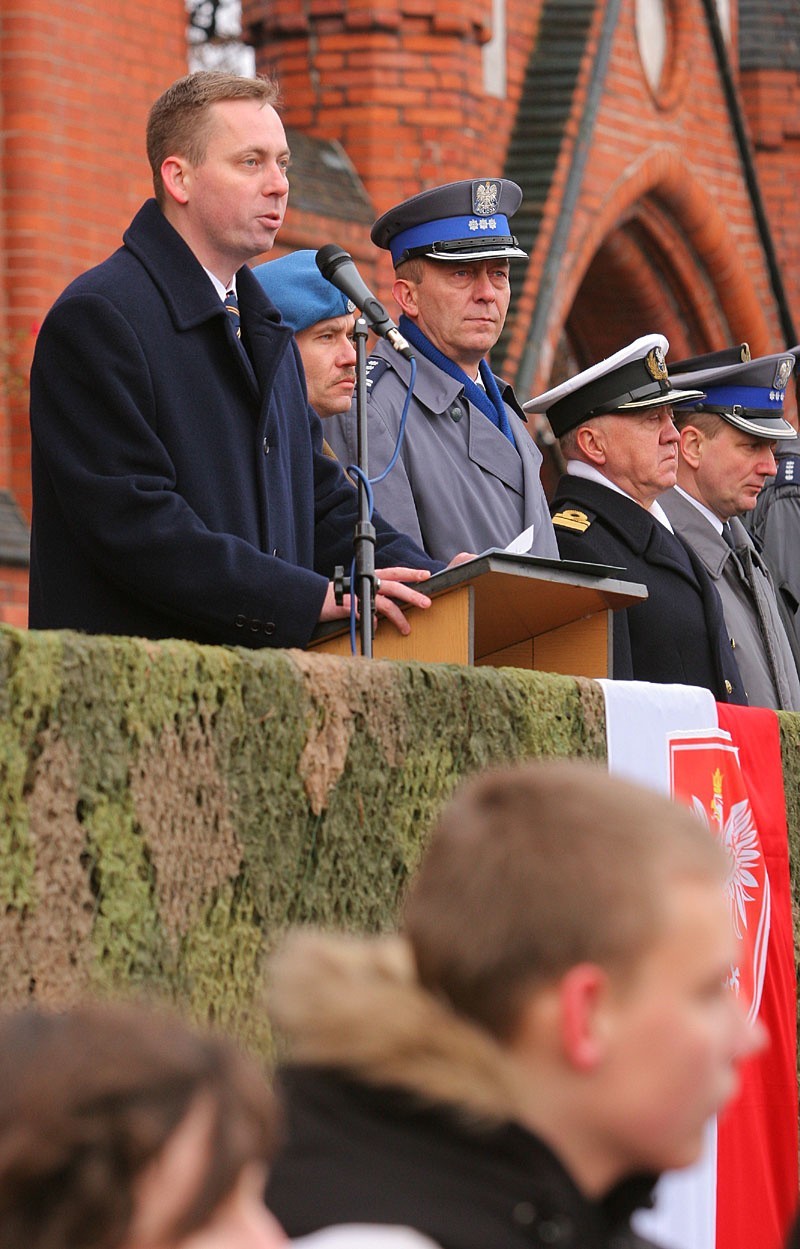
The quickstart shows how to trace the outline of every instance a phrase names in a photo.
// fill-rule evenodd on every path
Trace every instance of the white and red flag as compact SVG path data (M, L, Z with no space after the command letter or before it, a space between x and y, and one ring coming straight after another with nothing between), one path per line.
M742 1067L740 1092L716 1122L709 1124L704 1156L696 1166L664 1177L659 1185L655 1210L640 1217L641 1230L669 1249L780 1249L798 1199L798 1145L796 1054L796 995L786 822L777 715L769 710L716 704L709 692L692 687L604 681L610 770L671 795L691 808L722 841L729 853L731 868L728 889L731 919L738 941L738 957L730 972L730 990L744 998L751 1018L759 1018L769 1031L769 1045Z

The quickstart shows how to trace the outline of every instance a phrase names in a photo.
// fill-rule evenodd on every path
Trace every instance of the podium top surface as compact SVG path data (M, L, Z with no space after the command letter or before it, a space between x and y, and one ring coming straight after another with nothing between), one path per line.
M619 579L625 569L575 561L566 561L491 550L457 566L438 573L414 587L432 598L467 587L473 599L473 634L476 659L577 620L603 611L624 608L646 599L648 590L643 585ZM317 627L311 644L347 630L347 621L333 621ZM411 609L411 618L418 609Z

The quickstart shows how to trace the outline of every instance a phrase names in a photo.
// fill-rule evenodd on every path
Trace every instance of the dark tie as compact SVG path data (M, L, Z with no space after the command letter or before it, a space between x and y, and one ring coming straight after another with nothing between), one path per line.
M723 522L722 527L722 536L727 545L735 552L736 548L730 526L728 522Z
M235 291L231 290L225 294L224 305L226 310L233 320L234 326L234 331L237 339L241 341L241 324L238 300Z

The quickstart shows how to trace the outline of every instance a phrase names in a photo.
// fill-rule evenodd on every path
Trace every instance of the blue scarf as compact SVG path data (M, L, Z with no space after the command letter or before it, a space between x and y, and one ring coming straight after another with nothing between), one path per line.
M505 406L495 379L485 359L480 362L479 369L485 390L465 374L462 369L441 353L412 321L404 315L400 316L399 327L401 332L418 352L445 373L461 384L469 402L481 410L498 430L515 446L515 442Z

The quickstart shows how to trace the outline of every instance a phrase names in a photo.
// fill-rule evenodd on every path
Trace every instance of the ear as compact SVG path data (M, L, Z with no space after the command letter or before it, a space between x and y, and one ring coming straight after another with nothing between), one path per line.
M414 317L418 316L418 305L416 289L416 285L412 280L403 278L396 278L392 290L393 297L401 310L407 316Z
M561 1045L566 1060L578 1071L589 1072L595 1069L603 1059L606 1047L605 1009L609 987L608 974L598 965L586 963L577 965L569 970L561 980L559 988Z
M177 203L185 205L188 201L189 163L177 156L170 156L165 159L160 170L165 192Z
M604 433L601 426L594 424L589 424L578 427L575 438L577 446L585 459L590 463L596 465L604 465L607 459Z
M703 447L706 440L704 434L697 428L689 424L680 431L680 450L682 459L693 469L698 468L703 452Z

